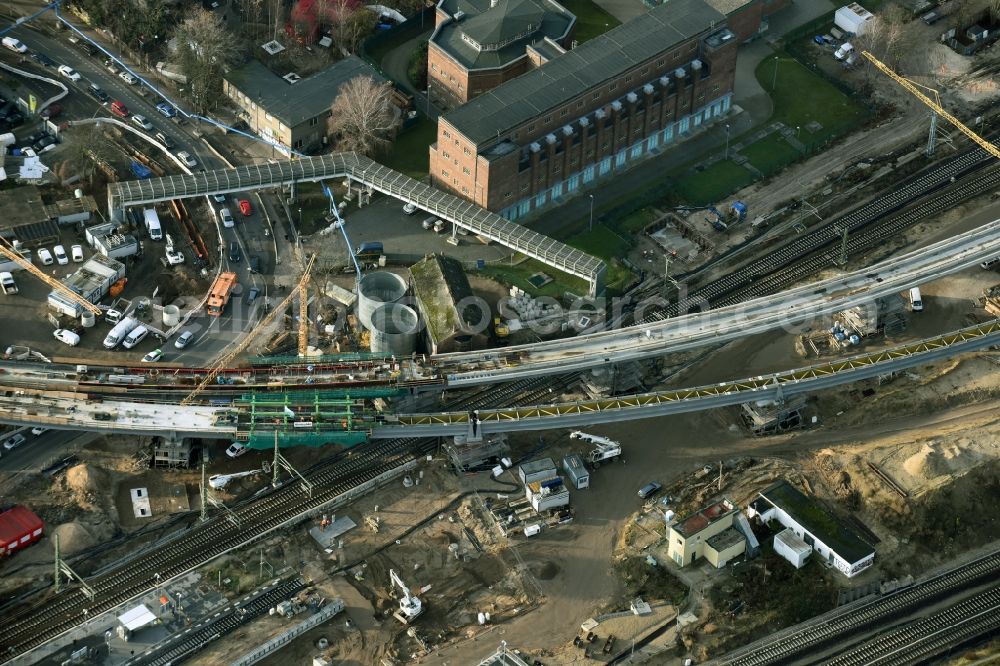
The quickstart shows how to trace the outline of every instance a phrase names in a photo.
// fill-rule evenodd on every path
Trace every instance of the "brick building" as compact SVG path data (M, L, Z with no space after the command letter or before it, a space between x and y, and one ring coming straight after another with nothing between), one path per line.
M698 558L703 558L716 567L722 567L729 561L745 552L746 548L746 539L739 529L736 521L741 511L729 499L722 499L698 510L669 526L668 537L668 556L677 564L682 567L692 563Z
M700 126L728 113L733 88L738 38L726 27L726 17L700 0L673 0L477 97L438 119L438 139L430 148L430 173L435 185L515 220L558 200L593 181L622 170L632 162L680 141Z
M435 13L435 29L428 42L428 86L432 101L441 108L453 108L562 54L570 45L576 20L574 15L553 0L440 0Z
M727 17L727 25L736 35L740 42L745 42L767 31L769 26L768 17L788 4L788 0L704 0L712 7Z
M327 138L330 108L341 86L357 76L369 77L380 83L386 80L373 68L358 56L350 56L311 76L300 78L293 75L279 76L256 60L226 74L223 83L223 92L238 106L240 117L247 121L252 131L277 145L284 155L290 154L288 148L304 152L312 151L322 146Z

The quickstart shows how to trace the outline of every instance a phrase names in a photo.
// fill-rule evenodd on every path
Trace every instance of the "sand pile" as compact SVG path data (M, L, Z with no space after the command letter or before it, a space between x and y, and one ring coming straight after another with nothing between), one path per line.
M97 541L88 529L77 521L74 521L58 525L52 532L52 536L59 536L59 544L61 555L70 555L93 547Z
M93 506L97 499L103 493L110 494L107 475L104 471L85 464L80 464L67 469L66 481L67 487L81 507L89 508Z

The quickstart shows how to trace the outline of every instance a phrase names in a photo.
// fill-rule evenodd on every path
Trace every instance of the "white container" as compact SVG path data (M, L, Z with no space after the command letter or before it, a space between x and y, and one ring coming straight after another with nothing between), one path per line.
M81 325L86 328L90 328L96 325L96 321L95 315L89 311L84 311L81 315Z
M538 534L541 530L540 524L534 524L524 527L524 533L526 537L530 537Z
M174 305L167 305L163 307L162 314L163 325L167 327L172 327L178 325L180 318L180 311L178 307Z

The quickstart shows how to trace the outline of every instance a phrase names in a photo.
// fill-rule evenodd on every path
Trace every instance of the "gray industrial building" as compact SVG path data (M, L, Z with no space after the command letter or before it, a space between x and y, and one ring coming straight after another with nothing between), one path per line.
M551 458L544 458L523 463L518 466L518 476L522 483L526 485L535 481L547 479L556 476L556 466Z
M125 276L125 265L118 261L98 254L91 257L76 271L62 280L67 287L92 303L97 303L106 295L113 284ZM59 312L74 317L80 316L82 307L54 289L49 295L48 300L50 307Z
M579 455L574 453L565 456L562 461L563 468L572 483L574 488L578 490L584 489L589 487L589 473L582 459Z

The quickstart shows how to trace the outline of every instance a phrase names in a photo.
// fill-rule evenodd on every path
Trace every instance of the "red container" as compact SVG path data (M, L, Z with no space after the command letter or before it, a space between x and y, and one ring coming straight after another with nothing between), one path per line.
M42 521L31 510L26 507L18 505L0 514L0 555L9 555L42 539L44 526Z

